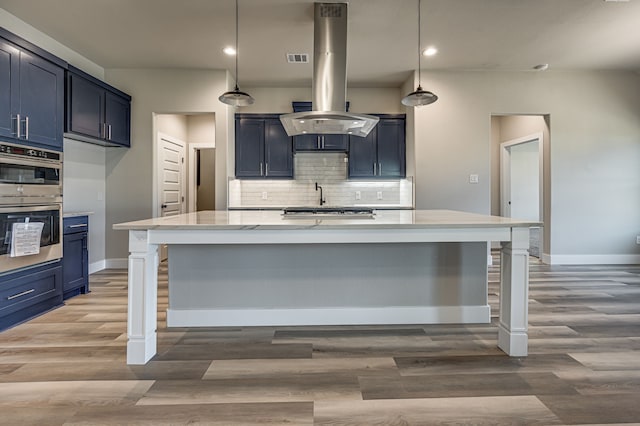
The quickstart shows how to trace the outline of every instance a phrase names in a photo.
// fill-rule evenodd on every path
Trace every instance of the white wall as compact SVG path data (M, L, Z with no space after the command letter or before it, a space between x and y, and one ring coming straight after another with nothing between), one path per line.
M116 223L152 217L155 203L152 196L154 184L153 168L154 156L153 133L154 129L153 114L179 114L214 113L216 118L215 134L216 148L216 207L225 210L227 203L227 155L228 125L234 123L227 118L234 110L218 101L218 96L228 89L226 72L217 70L149 69L108 69L105 74L107 82L119 88L132 96L132 117L131 148L127 150L108 149L106 164L107 188L106 221L108 229ZM111 232L107 234L106 247L106 254L109 259L125 259L128 253L128 240L126 232Z
M90 273L104 268L105 252L105 195L106 191L105 178L105 149L100 146L68 139L64 139L63 174L63 211L67 213L74 212L90 212L89 219L88 247L89 257L89 269Z
M416 110L416 208L448 208L487 213L491 211L490 183L491 169L491 115L496 114L549 114L552 138L550 145L551 221L550 262L640 261L640 246L635 245L635 236L640 233L640 98L640 75L628 72L550 72L545 73L523 72L429 72L422 84L441 98L436 103ZM471 173L479 174L480 184L468 184L468 178Z

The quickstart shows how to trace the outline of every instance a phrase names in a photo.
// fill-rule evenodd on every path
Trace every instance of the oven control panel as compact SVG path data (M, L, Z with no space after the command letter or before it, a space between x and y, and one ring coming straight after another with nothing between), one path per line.
M29 158L37 158L53 160L60 160L60 154L56 152L21 146L6 144L0 144L0 154L9 154L11 155Z

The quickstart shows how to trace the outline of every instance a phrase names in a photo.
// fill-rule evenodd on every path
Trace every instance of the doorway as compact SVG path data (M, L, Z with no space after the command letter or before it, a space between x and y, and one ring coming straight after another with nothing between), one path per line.
M215 210L215 148L213 144L201 143L189 144L189 163L191 166L189 169L189 186L192 190L189 199L189 212L209 210Z

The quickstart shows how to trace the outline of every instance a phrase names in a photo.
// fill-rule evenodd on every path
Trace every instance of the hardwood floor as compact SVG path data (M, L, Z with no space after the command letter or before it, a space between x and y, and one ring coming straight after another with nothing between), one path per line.
M167 286L166 267L161 265L158 355L145 366L127 366L125 360L127 294L126 270L107 270L91 275L91 293L70 299L65 306L0 334L0 425L168 425L201 424L217 425L256 424L416 425L465 424L509 425L640 424L640 266L547 266L535 262L530 269L530 357L510 358L496 348L497 323L472 325L437 325L330 327L165 328ZM497 307L498 273L496 265L490 269L490 301L495 315Z

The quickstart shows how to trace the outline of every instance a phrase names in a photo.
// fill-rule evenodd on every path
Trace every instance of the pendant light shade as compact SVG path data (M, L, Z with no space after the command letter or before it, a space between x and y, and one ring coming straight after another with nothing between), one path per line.
M218 99L223 103L233 106L247 106L253 104L255 100L247 93L239 90L238 83L238 57L239 53L238 46L238 0L235 0L236 35L235 40L236 44L235 49L235 74L236 82L234 90L223 93Z
M439 98L433 92L422 90L421 83L421 49L420 45L421 41L420 33L421 25L421 0L418 0L418 86L416 90L404 97L401 101L403 105L411 107L417 107L433 103Z

